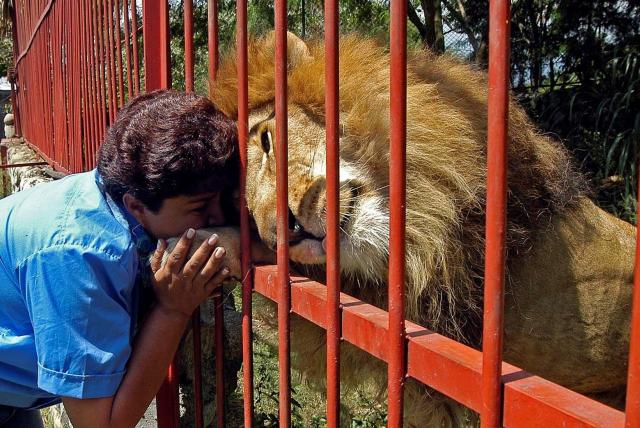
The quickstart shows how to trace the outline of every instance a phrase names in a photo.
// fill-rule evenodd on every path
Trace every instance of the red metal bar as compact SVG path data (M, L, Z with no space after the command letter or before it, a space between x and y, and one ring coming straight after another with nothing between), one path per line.
M115 26L114 30L116 38L116 59L118 84L119 100L119 107L123 106L125 101L124 96L123 73L122 50L121 36L120 29L120 7L119 0L115 0L114 6L116 19L115 20Z
M185 62L185 92L192 92L194 89L194 80L193 75L194 71L193 56L193 4L192 0L184 0L184 8L183 12L184 18ZM201 358L194 358L194 387L201 389ZM201 428L203 423L202 412L202 404L196 395L196 427ZM200 348L201 337L199 327L197 336L194 328L193 338L194 356L196 347ZM224 397L224 393L216 389L216 399ZM198 318L197 323L199 324L199 311L196 311ZM218 422L221 418L221 414L217 414ZM194 327L196 322L194 315ZM216 346L216 352L218 351Z
M98 78L98 86L99 88L98 95L100 106L100 135L100 141L104 136L105 131L108 124L107 109L107 103L105 89L106 86L105 81L106 68L104 63L105 57L105 52L103 28L102 9L98 2L100 0L92 0L95 9L93 22L94 26L97 30L96 38L97 37L96 57Z
M184 8L183 12L184 16L184 32L185 54L184 60L185 68L185 91L190 92L194 90L194 64L193 41L193 0L184 0Z
M501 427L501 384L500 379L502 358L504 291L506 213L508 114L509 80L509 34L510 4L508 0L490 0L489 74L488 109L487 189L486 237L485 256L484 308L483 331L483 368L481 426L484 428Z
M209 56L208 61L209 81L213 82L217 73L219 58L218 36L219 32L218 19L218 13L217 0L208 0L208 48Z
M98 92L99 90L97 74L97 65L95 59L95 54L97 50L96 32L94 26L95 16L95 12L93 8L93 1L89 0L87 23L89 30L88 51L88 55L90 74L90 95L91 111L93 134L90 150L93 155L93 159L90 167L93 168L96 164L96 157L97 149L100 143L100 137L101 127L100 123L101 115L99 108L100 102Z
M64 73L65 62L63 58L63 52L62 45L64 44L65 30L64 22L63 18L64 14L63 6L54 8L52 16L53 20L53 30L51 44L50 61L50 65L53 71L51 75L52 81L52 88L53 94L51 99L53 116L53 157L64 167L68 169L68 165L67 161L64 157L65 144L68 140L67 116L66 118L67 107L66 104L67 100L65 84L66 80Z
M200 314L200 308L198 307L194 312L192 319L193 358L194 391L195 407L195 424L196 428L203 428L203 422L202 376L201 369L202 362L201 339Z
M640 229L637 230L636 253L634 275L634 285L632 303L632 315L630 339L630 347L628 367L628 375L626 405L626 428L635 428L640 427ZM640 200L640 176L638 182L638 194ZM640 202L638 205L640 211Z
M78 10L81 30L80 37L81 81L82 105L81 128L81 137L80 144L82 149L80 153L76 153L75 160L74 170L86 170L84 163L91 164L93 156L91 149L91 142L93 135L93 130L91 126L91 119L90 110L92 104L90 100L89 75L88 50L87 46L88 36L86 1L80 2Z
M28 52L37 34L38 34L43 23L47 17L54 3L54 0L49 0L44 8L36 25L32 27L33 29L30 36L28 41L25 47L18 57L16 61L16 67L22 60Z
M139 58L138 45L138 34L137 11L136 0L131 0L131 9L132 31L133 64L133 73L134 93L136 97L139 93L140 87Z
M406 355L404 323L405 251L406 191L406 59L406 28L407 2L400 0L394 0L391 5L390 54L391 58L390 72L390 216L389 265L389 281L388 286L389 306L389 319L388 342L391 353L388 363L388 427L401 427L403 419L404 387L406 368Z
M501 380L505 390L505 427L558 426L581 427L622 428L624 424L624 414L616 410L503 362ZM477 412L482 409L482 398L479 392L482 382L482 353L476 350L405 320L408 375L418 381L428 385ZM387 340L390 314L341 292L343 339L383 361L389 362L391 351ZM292 311L326 330L327 288L323 284L299 277L292 277L291 288ZM276 302L280 299L280 287L277 283L277 266L259 266L255 268L254 281L256 292ZM552 423L538 425L537 418Z
M169 8L167 0L154 1L150 0L143 0L143 29L145 72L145 85L147 91L160 88L171 88L171 80L169 50L169 39L168 16Z
M225 398L224 375L224 309L222 295L215 295L214 300L215 332L216 359L215 363L216 383L216 426L219 428L225 428Z
M9 166L7 164L8 162L8 148L6 145L0 144L0 169L5 169ZM9 183L8 179L5 174L0 174L0 191L4 195L8 189Z
M236 35L237 57L238 99L238 138L240 149L240 198L241 202L240 213L242 259L241 260L242 282L242 324L243 374L244 424L245 428L252 428L254 403L252 337L252 299L253 279L250 273L251 254L250 249L250 229L246 195L247 148L248 138L248 74L247 19L247 0L236 0Z
M40 165L48 165L48 163L46 162L28 162L24 163L6 164L6 160L0 165L0 169L7 169L19 167L37 166ZM7 147L5 146L0 146L0 150L5 150L6 152Z
M168 0L143 0L142 6L143 10L143 24L144 54L146 67L145 74L146 91L152 91L156 89L169 88L171 84L169 56ZM177 405L177 394L178 388L177 377L172 376L177 366L175 358L169 369L168 374L159 391L156 398L158 414L158 422L159 428L172 427L178 427L179 409L171 406Z
M326 243L327 270L326 277L328 294L327 317L327 426L331 428L338 428L340 418L340 345L341 331L340 327L341 319L339 301L340 290L339 205L339 16L337 0L325 0L325 83L326 147L326 191L327 215L326 224L327 228Z
M123 0L122 10L124 25L124 40L126 64L127 95L129 100L133 97L133 91L132 72L131 68L132 64L131 60L130 43L129 16L128 0ZM135 0L131 0L133 1L135 8Z
M287 428L291 426L290 383L290 315L291 305L290 298L288 224L288 137L287 122L288 118L287 99L287 0L275 0L275 92L276 144L277 178L276 182L277 194L277 247L278 281L280 289L280 298L278 302L278 329L279 343L278 347L279 369L279 424L281 428Z
M17 28L17 21L15 11L15 7L9 8L12 25L13 57L13 75L10 81L11 87L11 94L12 110L14 117L14 127L16 136L22 136L20 118L20 107L18 103L17 94L16 95L18 84L17 63L17 59L19 48L19 44Z
M107 1L103 0L104 12L104 24L106 28L105 35L107 39L105 42L105 49L107 53L105 66L108 67L107 77L109 98L108 107L110 123L114 122L117 109L116 100L116 86L113 54L114 48L113 44L112 19L113 21L112 12L113 10L111 0Z

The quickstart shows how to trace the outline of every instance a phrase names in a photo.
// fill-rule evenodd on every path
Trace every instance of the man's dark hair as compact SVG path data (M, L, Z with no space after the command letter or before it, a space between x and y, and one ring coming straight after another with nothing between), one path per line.
M187 195L224 190L237 186L238 175L237 130L234 122L217 109L210 100L192 93L183 93L170 90L158 90L137 97L122 108L99 150L98 169L107 191L116 201L121 202L123 195L129 193L141 201L146 207L155 212L161 208L164 199L180 195Z

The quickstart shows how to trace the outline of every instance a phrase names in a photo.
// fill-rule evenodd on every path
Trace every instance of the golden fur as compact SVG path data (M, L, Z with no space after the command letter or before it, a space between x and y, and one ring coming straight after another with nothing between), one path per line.
M487 120L486 113L487 83L485 74L453 58L417 51L409 53L407 124L407 289L406 317L433 330L478 347L480 343L483 271ZM388 223L389 55L372 41L348 35L340 41L340 212L344 227L341 236L342 291L385 308ZM507 321L521 318L529 303L535 304L537 285L529 282L522 266L538 263L531 271L555 270L559 262L573 268L574 258L544 259L545 250L530 251L538 245L553 247L572 212L583 212L603 219L603 237L623 236L622 255L626 261L634 228L606 216L583 197L585 187L581 176L572 168L568 153L556 142L538 132L518 105L511 101L509 126L508 271L517 271L518 275L508 275L509 291ZM324 281L322 239L325 233L324 146L324 46L320 43L305 44L290 33L288 42L289 178L289 207L295 219L311 236L291 245L291 255L295 268ZM275 158L271 142L275 142L273 38L269 37L249 43L249 142L246 191L249 208L264 242L275 248ZM226 114L237 118L236 65L233 54L222 62L216 81L212 83L211 98ZM323 336L319 331L304 338L306 370L321 373ZM507 349L507 356L516 362L536 360L530 351L544 348L544 337ZM421 417L435 424L456 424L455 410L420 409ZM348 351L343 362L348 378L362 368L355 351ZM616 277L624 305L628 304L630 266ZM575 324L569 323L557 337L570 336L583 320L574 310ZM571 235L574 243L584 252L589 250L584 233ZM291 327L295 343L296 329L313 329L300 322ZM522 331L507 328L507 338ZM535 373L555 377L553 370ZM575 346L590 346L587 338ZM624 345L626 339L623 331L618 340ZM526 284L526 291L516 289L518 284ZM584 392L596 392L599 388L585 388ZM603 282L595 280L591 286L598 287ZM627 319L620 307L620 320ZM568 375L563 380L572 386ZM521 323L524 330L529 319Z

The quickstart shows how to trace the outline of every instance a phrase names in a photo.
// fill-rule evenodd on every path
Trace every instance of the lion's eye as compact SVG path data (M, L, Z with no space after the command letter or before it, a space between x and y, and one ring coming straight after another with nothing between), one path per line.
M272 139L270 131L268 129L264 129L261 135L261 142L263 150L266 154L269 154L271 147Z

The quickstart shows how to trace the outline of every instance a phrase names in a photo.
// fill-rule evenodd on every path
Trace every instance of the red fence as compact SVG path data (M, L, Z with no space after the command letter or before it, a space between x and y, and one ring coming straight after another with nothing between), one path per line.
M288 265L287 144L287 25L286 0L275 1L276 143L278 166L278 265L250 269L248 210L242 205L241 222L243 252L242 314L244 410L245 426L253 425L252 292L256 292L278 302L280 393L279 426L291 425L289 319L291 311L327 330L327 425L338 427L340 402L340 341L346 341L388 363L388 426L402 426L404 381L408 375L480 413L482 426L559 426L640 427L640 275L635 275L634 312L626 419L625 414L502 362L502 335L506 185L506 144L508 108L509 2L505 0L490 1L489 129L484 331L483 353L404 320L406 77L406 1L391 0L390 210L389 313L340 293L338 219L338 140L338 1L325 0L327 193L327 287L305 278L290 278ZM132 0L36 1L16 0L13 18L16 48L17 94L21 134L49 162L61 171L74 172L94 167L96 149L118 108L140 90L140 69L144 68L146 90L171 87L167 0L142 0L144 66L140 67L137 10ZM248 126L247 43L247 1L237 0L238 128L241 147L241 192L246 180ZM158 419L161 427L178 425L177 386L174 367L158 395ZM193 90L193 31L192 0L184 0L186 91ZM217 1L209 0L209 75L214 78L217 65ZM222 392L222 306L219 297L216 303L216 389ZM196 364L196 425L202 426L200 365ZM217 395L217 426L224 426L224 393ZM199 320L194 317L194 338L199 340ZM200 359L200 341L194 340L196 360ZM640 244L635 262L640 262Z

